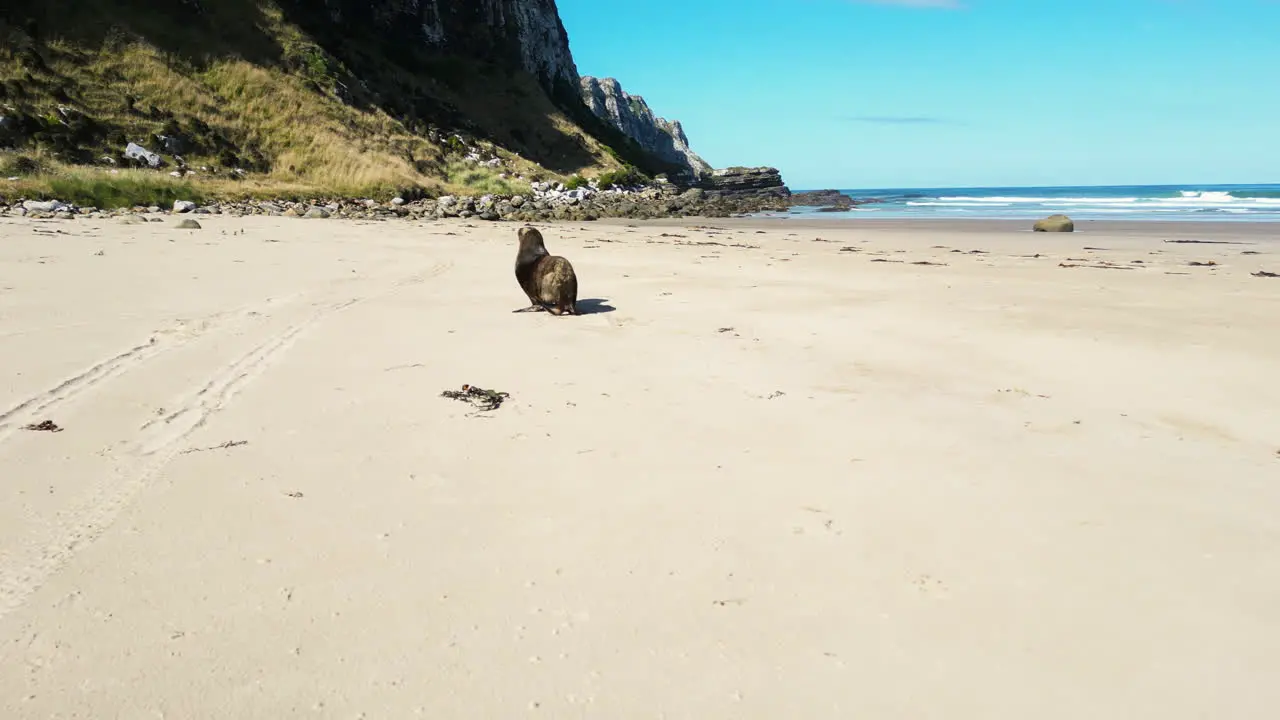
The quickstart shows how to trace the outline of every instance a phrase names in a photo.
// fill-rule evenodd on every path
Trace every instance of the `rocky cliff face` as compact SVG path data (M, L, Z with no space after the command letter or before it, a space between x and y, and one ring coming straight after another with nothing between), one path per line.
M690 176L699 177L710 173L712 168L689 147L688 139L678 121L668 121L655 115L642 97L630 95L622 89L618 81L612 78L597 79L586 75L580 81L582 98L589 109L596 115L632 139L643 149L670 163L677 165Z
M20 153L47 147L58 164L138 165L134 146L173 157L172 164L194 168L193 173L256 175L318 189L415 191L425 188L501 185L515 176L603 174L631 165L650 176L666 173L683 190L711 175L711 168L691 150L681 125L656 117L642 98L626 94L614 80L580 79L555 0L173 0L158 4L131 0L3 0L0 11L0 151ZM505 166L484 165L486 174L459 169L477 158L489 163L506 154ZM278 109L264 112L261 97L281 98ZM162 77L165 83L139 82L135 78ZM218 98L216 102L190 103L192 97ZM730 192L736 181L716 183Z
M422 56L479 61L488 66L526 72L534 78L554 104L585 132L612 148L625 161L650 174L679 172L684 168L645 148L609 122L589 111L581 96L578 71L554 0L277 0L291 19L352 67L362 68L370 54L391 59L410 74L433 75L439 68L422 68ZM401 88L379 88L383 104L406 105L411 93ZM498 96L493 87L474 87L474 76L470 82L453 84L462 93L473 97ZM399 115L427 117L447 115L447 108L417 106ZM349 53L355 36L362 37L367 49ZM527 128L519 132L525 136L538 135L537 129ZM503 98L501 102L511 109L512 98ZM372 74L361 68L358 74L366 77Z
M561 22L554 0L291 0L288 4L299 10L322 10L336 27L374 26L391 42L417 43L440 52L469 57L520 68L530 73L549 91L577 86L578 74L569 47L567 34Z

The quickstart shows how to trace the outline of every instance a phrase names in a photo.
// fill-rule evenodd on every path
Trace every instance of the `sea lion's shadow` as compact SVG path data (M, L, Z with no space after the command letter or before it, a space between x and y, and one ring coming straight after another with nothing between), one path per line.
M578 314L583 315L602 314L614 312L616 308L608 303L608 299L592 298L590 299L581 299L577 301L576 306Z
M591 299L583 299L576 302L577 315L584 315L601 314L614 312L616 308L608 304L606 299L593 298ZM513 314L520 313L547 312L547 308L540 306L530 306L511 311Z

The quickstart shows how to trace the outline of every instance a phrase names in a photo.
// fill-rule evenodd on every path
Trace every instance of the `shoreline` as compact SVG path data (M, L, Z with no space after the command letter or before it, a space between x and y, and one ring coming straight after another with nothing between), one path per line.
M813 217L854 222L869 220L915 220L939 222L1023 222L1032 223L1048 215L1060 213L1070 216L1077 225L1083 223L1142 222L1235 224L1240 223L1280 223L1280 215L1261 217L1229 216L1208 217L1191 213L1179 215L1171 213L1157 216L1134 213L1130 215L1110 214L1105 217L1073 214L1069 211L1047 209L1043 212L1016 217L1006 216L979 216L975 214L960 216L943 216L918 213L845 212L835 213L806 212L789 214L784 217Z
M1239 224L1280 224L1280 215L1265 217L1205 217L1187 213L1179 217L1169 213L1162 216L1145 216L1135 213L1127 217L1112 215L1105 217L1095 217L1075 215L1068 211L1047 210L1043 213L1029 214L1024 217L997 216L983 217L973 215L957 216L943 216L901 213L824 213L810 212L791 214L780 219L813 217L824 218L834 215L830 220L848 222L862 222L870 220L889 221L901 220L939 222L1009 222L1032 223L1046 216L1060 212L1071 217L1077 226L1086 223L1202 223L1228 225ZM763 219L769 215L760 215Z
M606 224L646 224L670 226L710 222L797 229L856 230L913 230L1044 234L1032 232L1033 219L989 218L875 217L832 217L816 213L796 215L741 213L711 214L650 214L642 216L603 215L566 205L540 212L516 211L509 216L455 215L433 215L438 200L402 203L355 200L304 202L266 200L207 204L180 211L137 207L90 211L26 212L16 203L6 212L0 202L0 218L73 221L114 220L136 215L154 222L165 218L270 217L313 220L361 220L427 222L455 220L498 224L584 222ZM1125 233L1140 235L1219 235L1280 238L1280 220L1252 220L1128 219L1106 220L1076 219L1074 235ZM701 205L690 203L690 207L704 209Z
M1158 215L1142 212L1105 214L1077 208L1077 212L1065 211L1046 200L1043 209L1021 215L951 216L900 210L858 210L876 203L840 195L851 203L843 212L817 212L823 206L809 203L828 200L838 191L790 192L777 176L751 171L731 176L740 188L727 181L718 189L663 184L602 189L590 186L572 189L550 183L534 183L527 194L465 194L425 197L419 191L385 200L343 196L274 199L204 200L198 203L184 199L179 191L167 190L176 199L147 207L137 205L108 209L88 208L87 214L94 216L161 212L170 206L187 205L183 212L242 215L291 215L325 219L332 215L351 217L407 217L413 219L477 218L488 221L509 220L532 222L559 221L594 221L606 218L681 220L687 218L738 218L758 222L806 223L817 226L890 227L904 223L941 224L969 227L1029 226L1050 214L1063 213L1074 219L1077 232L1106 231L1140 225L1163 228L1184 225L1215 233L1226 227L1280 226L1280 215L1265 213L1261 218L1238 215L1207 216L1194 210ZM36 200L0 197L0 215L26 215L34 211L37 217L56 215L59 207L71 215L83 214L80 208L57 199Z
M602 218L596 222L602 224L624 224L632 222L656 225L686 225L691 222L713 220L717 223L743 227L752 226L839 231L915 231L1012 234L1037 236L1056 235L1068 238L1074 236L1128 234L1139 236L1171 236L1177 239L1192 239L1203 236L1273 240L1280 241L1280 222L1266 221L1200 221L1138 220L1076 221L1075 233L1034 233L1029 221L1000 219L989 220L977 219L891 218L830 219L819 217L771 217L750 216L725 218L659 218L640 220L616 218Z

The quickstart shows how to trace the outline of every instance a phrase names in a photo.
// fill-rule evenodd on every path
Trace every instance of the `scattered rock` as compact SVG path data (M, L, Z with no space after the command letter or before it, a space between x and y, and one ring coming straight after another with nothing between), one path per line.
M599 218L726 217L769 210L786 210L785 186L771 191L734 192L683 186L670 182L643 187L599 190L589 186L568 190L561 185L534 181L528 193L477 197L455 196L409 200L402 196L402 203L373 201L368 199L341 199L317 204L280 201L209 202L197 207L192 201L174 201L171 211L174 215L289 216L315 218L374 219L402 218L419 221L462 217L493 221L536 222L554 220L587 221ZM27 200L0 212L30 217L93 215L93 209L80 209L55 201ZM161 207L151 206L112 211L107 216L130 217L145 215L153 222L165 222Z
M187 218L178 222L176 227L179 229L190 230L197 230L202 229L201 223L193 219Z
M1035 232L1074 232L1074 223L1068 216L1061 214L1055 214L1036 222L1033 228Z

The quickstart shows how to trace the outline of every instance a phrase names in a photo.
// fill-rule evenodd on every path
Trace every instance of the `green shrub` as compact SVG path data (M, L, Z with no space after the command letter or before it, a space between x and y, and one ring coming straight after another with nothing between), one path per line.
M466 191L486 194L505 195L517 194L518 190L512 183L506 179L498 177L498 173L492 169L477 165L464 161L452 161L443 169L448 183Z
M643 185L649 184L652 180L633 166L627 166L622 169L603 173L597 178L598 186L602 189Z
M163 207L170 206L176 200L189 200L199 203L204 200L203 194L189 183L162 176L129 175L122 174L91 177L76 175L50 178L48 184L50 197L84 207L93 207L108 209L124 207L157 205Z
M585 178L579 175L574 175L567 180L564 184L567 190L574 190L589 186L589 181Z
M11 155L7 153L0 153L0 177L27 176L39 174L42 170L42 165L37 159L24 155Z
M467 147L463 141L456 136L451 136L446 140L444 149L446 153L460 156L467 154Z

